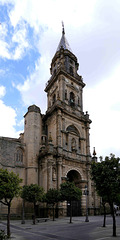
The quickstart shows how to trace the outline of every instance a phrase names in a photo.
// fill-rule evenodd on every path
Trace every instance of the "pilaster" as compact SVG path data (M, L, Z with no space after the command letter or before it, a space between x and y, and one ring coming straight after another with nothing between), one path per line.
M61 179L62 175L62 159L59 159L57 163L58 169L58 188L59 188L61 183L62 183Z
M47 164L48 166L48 189L52 188L53 187L52 184L52 163L53 165L52 159L49 159Z

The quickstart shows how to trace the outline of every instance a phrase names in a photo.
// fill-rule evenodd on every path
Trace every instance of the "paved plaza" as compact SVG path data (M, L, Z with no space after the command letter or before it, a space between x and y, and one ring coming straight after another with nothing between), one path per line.
M26 219L25 224L21 224L20 220L15 221L11 220L11 239L16 240L69 240L105 240L120 239L120 216L116 217L117 231L117 237L112 237L112 217L107 215L106 226L105 228L102 227L103 221L103 216L95 216L93 217L89 217L89 222L85 222L85 217L73 217L73 223L69 224L69 219L68 217L61 219L57 219L53 222L52 220L48 220L47 222L42 222L38 223L35 225L32 224L32 220L27 220ZM0 229L5 229L6 231L6 221L0 221Z

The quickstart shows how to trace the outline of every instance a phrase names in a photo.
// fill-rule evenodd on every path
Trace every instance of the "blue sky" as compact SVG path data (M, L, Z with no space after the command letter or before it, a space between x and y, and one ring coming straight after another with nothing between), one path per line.
M106 156L113 152L116 156L120 156L120 146L119 142L120 130L120 68L120 0L74 0L74 2L69 0L43 0L0 0L0 110L1 114L0 121L0 136L19 137L19 133L24 131L24 115L27 111L28 105L35 104L41 108L41 112L45 113L47 106L47 97L44 91L46 82L50 79L50 72L49 72L51 60L55 53L61 37L62 29L61 21L64 20L66 37L74 54L77 56L79 64L79 73L83 78L86 85L83 94L84 111L88 111L92 121L90 133L91 147L91 154L94 146L98 156Z

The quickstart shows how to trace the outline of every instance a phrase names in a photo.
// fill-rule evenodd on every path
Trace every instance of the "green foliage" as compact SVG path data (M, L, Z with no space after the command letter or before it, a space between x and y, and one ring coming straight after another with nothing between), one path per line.
M43 200L44 196L44 189L38 185L36 184L29 184L31 185L27 185L23 186L22 192L21 193L21 197L25 200L34 204L34 213L33 220L33 224L35 224L36 214L36 204L37 202L41 202Z
M53 220L54 222L55 215L54 208L55 204L59 202L60 198L60 191L56 189L49 189L45 196L45 200L48 204L52 204L53 208Z
M59 202L60 198L60 191L56 189L49 189L47 193L46 194L46 202L49 204L53 204L53 205L58 202Z
M22 182L22 179L19 178L19 175L17 175L13 172L9 172L5 169L4 171L4 169L0 169L0 202L1 202L6 205L7 205L11 202L13 198L19 196L20 190L21 188L19 184Z
M21 197L25 200L29 202L31 202L35 204L36 204L37 201L42 201L44 194L44 189L36 184L30 184L32 185L27 185L23 186L22 193L21 192Z
M8 206L8 210L7 227L7 236L10 237L10 212L11 202L14 197L18 197L20 193L21 187L20 188L20 184L22 181L23 180L18 177L20 176L15 174L15 173L7 171L6 169L4 170L5 169L0 169L0 202L3 203L3 204Z
M62 184L61 185L60 191L61 193L61 200L65 201L63 200L71 201L76 200L80 200L82 193L81 191L78 187L77 188L73 182L68 182L70 181L66 182Z
M7 235L6 235L4 230L0 230L0 240L3 240L8 239Z
M103 199L105 201L112 205L112 204L118 200L120 192L120 166L119 164L120 158L114 158L116 157L112 154L111 153L110 157L106 157L104 161L99 162L95 163L96 162L92 163L91 170L92 179L95 183L96 189L98 193Z
M120 197L120 163L119 165L120 158L114 158L116 157L112 154L111 153L110 157L105 157L105 160L100 162L95 163L92 163L91 170L92 179L95 183L96 189L98 193L102 198L104 202L108 202L110 206L111 212L113 219L113 236L116 236L116 228L115 211L113 205L114 203L119 201Z

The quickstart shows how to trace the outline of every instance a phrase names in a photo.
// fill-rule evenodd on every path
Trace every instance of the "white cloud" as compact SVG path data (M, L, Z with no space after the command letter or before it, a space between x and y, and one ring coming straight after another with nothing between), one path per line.
M10 57L11 59L10 54L8 49L9 47L8 43L5 42L0 40L0 55L3 59L4 58L10 59Z
M22 21L17 25L15 29L11 30L11 33L7 31L11 27L10 22L4 23L6 22L2 22L0 26L0 56L3 58L15 60L21 59L23 57L26 50L26 49L30 48L27 36L27 24L26 24Z
M23 119L17 123L18 128L19 127L22 127L23 129L24 123L24 119Z
M1 113L0 118L0 126L3 126L0 129L0 134L1 136L10 137L17 137L19 136L15 129L16 121L16 113L14 109L12 107L8 106L5 105L1 99L0 101L0 109ZM8 118L9 115L9 120Z
M19 84L15 87L20 91L22 98L22 99L25 105L30 105L34 103L35 104L41 107L42 112L45 112L46 110L46 105L47 97L45 91L44 93L45 84L48 80L49 74L49 70L47 71L50 60L50 56L46 54L46 56L42 57L39 58L36 63L34 72L29 75L23 85L21 84Z
M92 17L92 14L94 10L95 4L98 1L94 0L89 1L89 0L84 1L80 0L75 0L73 5L73 2L68 0L64 1L65 0L58 1L60 0L50 0L52 1L46 0L45 1L39 0L25 0L27 1L21 0L16 0L15 3L14 7L10 13L10 17L12 25L15 27L21 20L21 18L25 19L31 26L35 28L36 32L38 30L39 26L40 25L49 26L50 28L53 27L57 29L59 24L63 19L67 24L69 23L70 25L76 22L76 27L77 27L86 23L89 23Z
M98 156L103 155L103 156L108 155L112 152L112 153L116 152L119 157L119 151L120 147L119 143L120 129L119 125L120 121L120 93L119 95L120 83L119 79L120 73L120 65L118 65L114 70L109 77L95 86L91 88L86 88L84 91L84 106L87 106L92 122L91 127L91 154L92 152L92 148L96 146L96 151L98 155Z
M4 86L0 86L0 98L4 97L6 93L6 88Z
M0 26L0 56L4 58L10 59L9 49L9 45L5 40L6 37L8 32L7 25L6 23L1 23Z
M24 22L21 22L18 28L17 26L12 37L12 43L16 43L17 45L17 47L16 47L14 52L11 57L12 58L15 60L18 59L22 59L20 58L24 55L24 51L28 48L30 47L28 42L27 35L27 26L28 25L24 24Z

